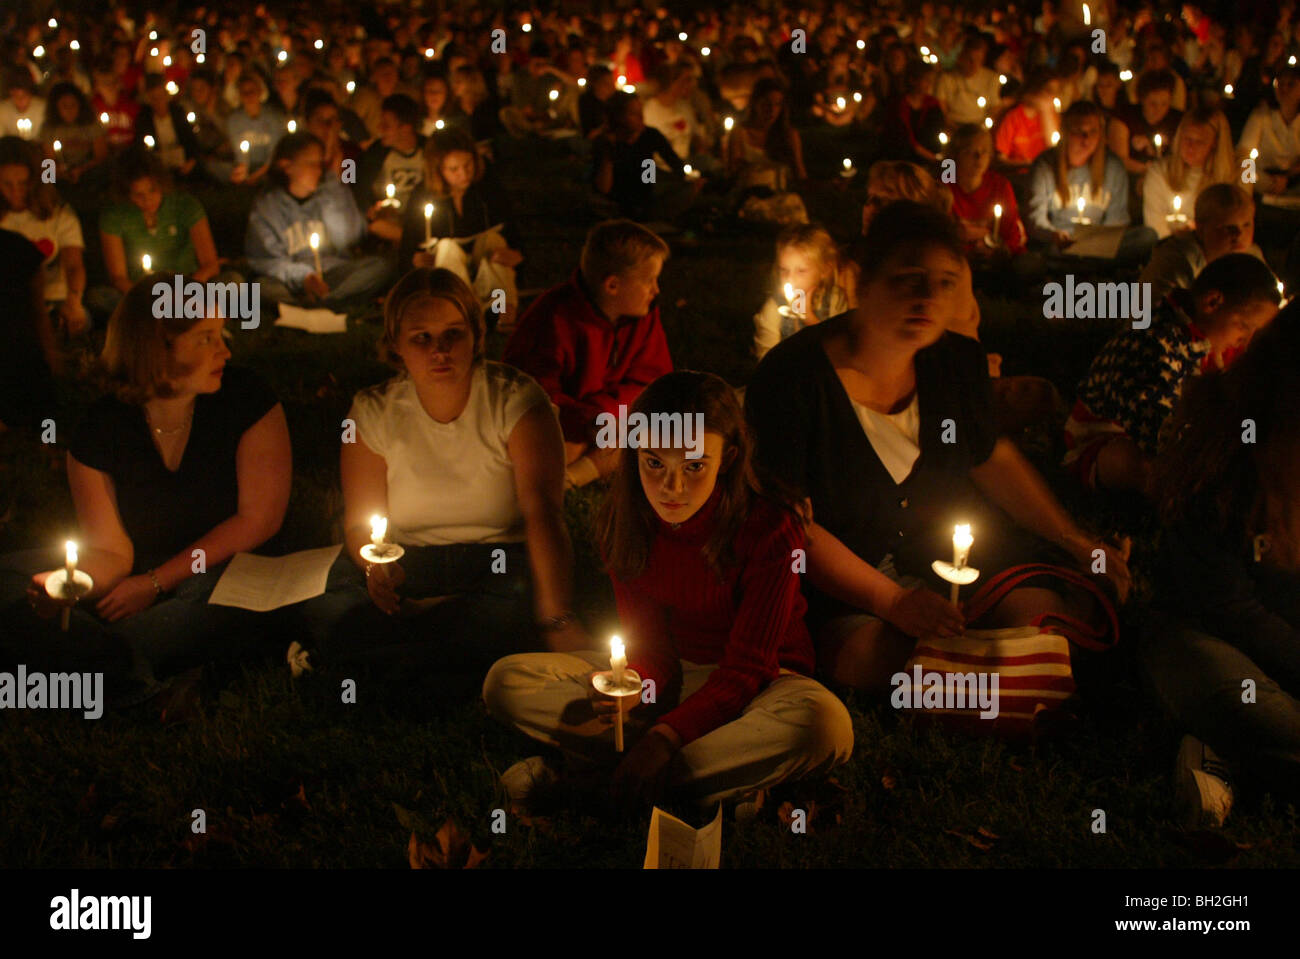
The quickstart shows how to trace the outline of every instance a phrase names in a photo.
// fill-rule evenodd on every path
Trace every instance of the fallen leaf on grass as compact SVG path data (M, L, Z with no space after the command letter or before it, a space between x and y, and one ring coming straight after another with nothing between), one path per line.
M428 843L420 841L416 833L412 832L408 845L408 857L412 869L438 868L447 869L471 869L476 867L487 857L487 851L482 851L475 847L453 819L448 818L437 832L434 842Z

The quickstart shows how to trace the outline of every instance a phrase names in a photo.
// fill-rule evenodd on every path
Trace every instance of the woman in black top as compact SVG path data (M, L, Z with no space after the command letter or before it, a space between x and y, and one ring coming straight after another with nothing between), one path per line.
M437 133L427 141L424 149L425 173L422 185L412 194L403 218L399 260L399 268L444 268L454 273L474 291L492 326L494 320L503 319L508 326L517 311L518 296L515 269L523 259L509 211L494 183L485 177L485 165L473 142L461 131ZM425 208L432 203L433 209L427 225L432 247L425 248L426 225Z
M173 277L155 274L143 278L128 292L111 318L101 359L109 392L90 408L69 444L67 471L80 525L80 568L91 575L96 586L75 610L80 633L109 634L127 644L134 661L132 679L148 688L161 672L228 655L253 634L252 612L206 604L226 562L237 552L254 550L278 532L287 506L291 476L291 452L284 412L270 388L251 372L226 364L231 355L222 337L225 320L215 311L200 319L186 318L170 299ZM31 575L27 598L40 615L58 612L43 589L50 571ZM165 285L175 319L156 318L155 284Z
M760 365L747 391L746 408L757 435L759 463L772 479L811 499L813 518L808 551L810 618L819 646L819 659L833 681L863 688L882 689L909 656L917 638L954 635L964 628L961 611L922 583L948 589L930 570L931 560L951 558L954 524L970 522L975 540L968 562L988 577L1019 562L1053 560L1092 566L1096 549L1106 550L1106 575L1122 599L1130 583L1124 555L1080 531L1010 440L999 437L991 412L986 356L977 342L945 331L941 321L961 284L962 241L950 219L918 203L902 202L887 206L873 221L858 258L862 271L859 308L802 331L773 349ZM1090 619L1097 613L1089 595L1020 587L992 609L980 626L1021 625L1048 611Z

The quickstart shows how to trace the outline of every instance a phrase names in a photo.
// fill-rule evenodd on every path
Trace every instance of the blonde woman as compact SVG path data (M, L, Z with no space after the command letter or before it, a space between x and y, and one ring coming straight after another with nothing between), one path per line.
M1216 183L1235 183L1239 175L1227 119L1221 111L1199 108L1187 113L1178 126L1169 155L1149 165L1143 184L1144 221L1161 239L1171 234L1179 224L1167 218L1175 214L1174 197L1181 197L1179 212L1188 218L1181 227L1188 229L1195 227L1190 214L1201 191Z
M1027 225L1033 238L1061 253L1075 240L1081 225L1129 226L1116 253L1116 260L1141 260L1157 239L1149 228L1130 226L1128 175L1121 160L1107 149L1103 133L1103 112L1091 101L1078 101L1070 106L1063 118L1063 139L1058 145L1040 156L1031 169Z
M771 293L755 318L754 355L760 360L772 347L804 327L820 322L854 307L855 276L852 265L842 261L833 239L824 228L814 225L795 225L782 231L776 242L777 257Z

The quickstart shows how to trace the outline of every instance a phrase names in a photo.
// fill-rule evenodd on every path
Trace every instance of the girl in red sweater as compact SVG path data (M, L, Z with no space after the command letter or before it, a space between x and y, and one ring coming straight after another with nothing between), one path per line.
M705 807L845 762L852 750L852 726L844 704L813 679L813 648L803 617L806 606L800 588L805 543L803 522L790 506L759 492L751 467L751 446L741 410L729 385L712 374L678 371L655 380L638 399L631 413L680 415L684 424L704 423L701 432L658 438L662 447L633 449L630 413L628 442L597 524L596 538L612 578L630 668L643 677L642 697L626 697L629 747L614 773L615 793L654 801L666 788ZM588 758L607 755L615 705L592 690L592 673L609 668L609 652L520 654L496 662L485 681L484 700L495 715L536 739Z
M956 181L946 184L953 197L952 214L961 228L968 255L985 256L994 252L994 230L997 229L996 243L1012 255L1023 253L1026 248L1027 236L1020 218L1013 189L1009 180L1001 174L989 169L993 154L993 138L988 130L976 124L967 124L959 127L954 133L949 153L956 163ZM996 216L995 205L1001 205L1001 217Z

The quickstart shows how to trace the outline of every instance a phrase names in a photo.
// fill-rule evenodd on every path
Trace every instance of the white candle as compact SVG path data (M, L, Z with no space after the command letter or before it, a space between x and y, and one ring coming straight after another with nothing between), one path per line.
M395 197L395 184L390 182L386 187L386 199L384 205L398 206L399 204Z
M618 689L622 688L627 661L624 644L619 636L615 635L610 639L611 653L611 668L613 685Z
M144 254L141 261L143 270L145 274L151 272L152 263L150 254Z
M317 274L323 277L323 273L321 265L321 260L319 255L320 237L318 233L313 232L310 236L309 243L313 253L314 261Z
M1085 26L1090 25L1091 19L1089 5L1083 2L1082 6L1083 22Z
M386 517L376 514L371 517L371 534L370 539L373 546L378 547L383 544L387 529L388 521Z
M993 236L995 245L998 243L1000 235L1000 223L1003 212L1002 204L995 204L994 207L995 220L994 218Z
M1173 223L1185 223L1187 219L1186 215L1181 213L1182 201L1181 195L1175 195L1172 199L1172 213L1166 217L1167 221Z
M971 547L973 543L970 524L957 524L955 528L953 538L954 558L953 565L958 569L964 568L967 564Z
M434 204L430 202L425 204L424 208L425 226L425 243L427 249L431 244L431 220L434 210Z
M1156 133L1153 138L1154 147L1157 157L1161 156L1162 138L1160 134Z
M66 581L69 586L73 583L78 564L78 548L75 541L69 540L65 542L65 561Z

